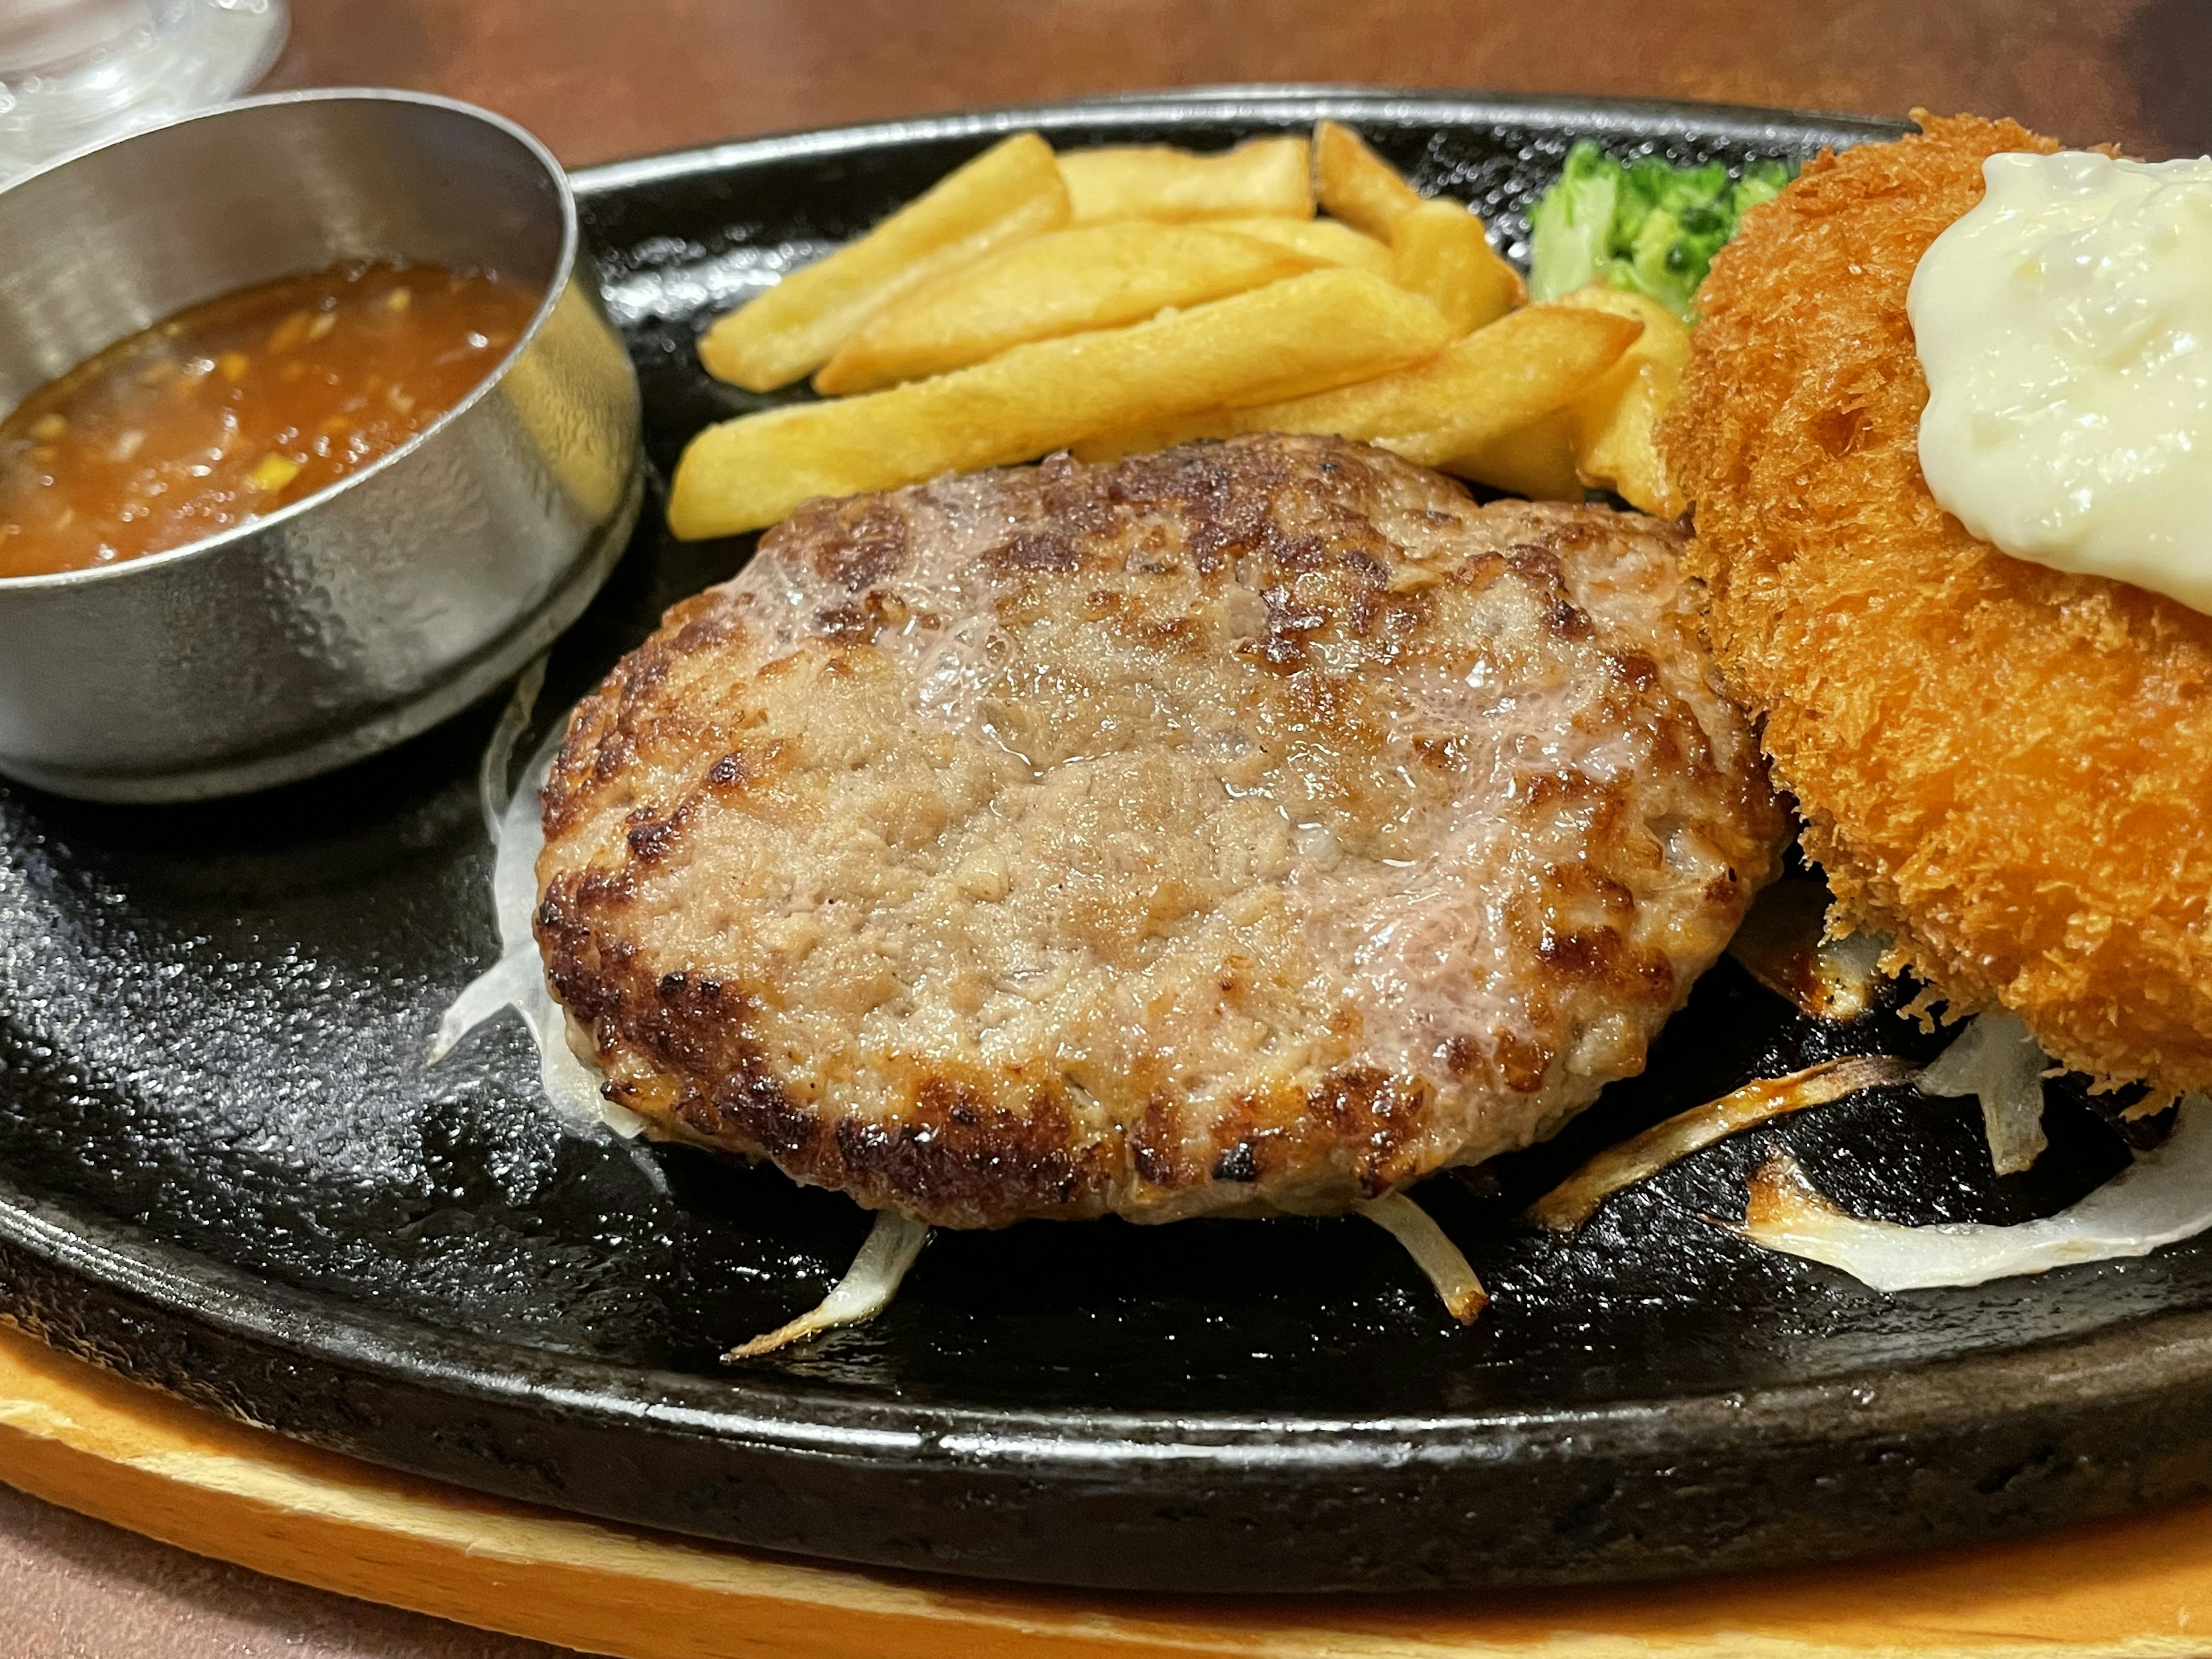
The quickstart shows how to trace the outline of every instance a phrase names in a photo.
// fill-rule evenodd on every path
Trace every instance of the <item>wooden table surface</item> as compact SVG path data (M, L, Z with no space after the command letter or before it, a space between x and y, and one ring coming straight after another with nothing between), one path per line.
M1225 82L1297 81L1664 96L1900 115L1913 106L2008 114L2077 144L2114 138L2138 154L2160 155L2212 149L2212 3L2192 0L293 0L294 36L270 85L385 84L433 90L487 105L533 128L569 164L796 128L1086 94ZM17 1659L224 1659L281 1651L295 1659L514 1659L553 1650L281 1583L140 1540L0 1488L0 1647Z

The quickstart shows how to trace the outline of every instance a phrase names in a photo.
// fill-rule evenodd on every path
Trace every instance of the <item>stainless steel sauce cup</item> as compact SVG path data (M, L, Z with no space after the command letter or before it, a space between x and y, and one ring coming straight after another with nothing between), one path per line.
M0 579L0 772L69 795L124 802L192 799L260 788L331 769L402 740L462 708L515 672L576 617L621 554L640 501L639 391L623 344L601 310L562 169L527 132L489 112L422 94L341 89L249 100L75 155L0 190L0 410L95 352L185 307L251 284L356 258L397 257L495 271L544 290L532 325L475 392L408 444L314 495L225 533L136 560L60 574Z

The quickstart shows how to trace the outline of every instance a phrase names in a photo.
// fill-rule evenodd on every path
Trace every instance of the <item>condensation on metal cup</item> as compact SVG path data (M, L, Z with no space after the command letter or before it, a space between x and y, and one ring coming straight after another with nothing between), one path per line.
M0 410L88 356L184 307L250 284L351 258L393 257L489 270L544 289L531 325L482 385L410 443L323 491L238 529L175 550L90 570L0 580L0 772L64 794L109 801L180 801L258 789L330 769L403 740L459 709L516 672L579 615L622 553L641 498L639 390L623 345L602 311L564 173L523 130L481 110L422 94L347 89L256 98L79 153L0 190Z

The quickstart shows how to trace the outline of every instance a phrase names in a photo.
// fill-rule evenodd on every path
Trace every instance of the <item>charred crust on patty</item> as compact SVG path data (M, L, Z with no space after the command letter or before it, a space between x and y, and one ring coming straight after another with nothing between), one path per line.
M1379 451L1333 439L1259 436L1090 466L1065 458L850 501L809 503L771 533L737 580L684 603L579 707L546 787L537 933L550 981L619 1099L667 1135L776 1164L793 1176L947 1225L996 1226L1026 1218L1331 1211L1542 1136L1643 1060L1644 1045L1719 949L1774 862L1782 829L1752 738L1701 655L1672 526L1600 508L1472 501L1459 485Z
M888 507L880 497L866 496L843 499L815 498L804 503L763 538L763 550L772 554L784 545L804 547L815 569L829 582L849 593L859 594L897 572L906 559L908 526L904 517Z

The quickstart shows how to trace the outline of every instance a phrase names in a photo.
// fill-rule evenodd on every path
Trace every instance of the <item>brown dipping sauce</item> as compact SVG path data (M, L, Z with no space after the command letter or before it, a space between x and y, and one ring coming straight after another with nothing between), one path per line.
M397 263L349 264L254 286L194 307L114 345L34 392L0 425L0 579L92 568L186 544L301 500L405 443L468 395L515 342L536 310L539 295L490 274Z

